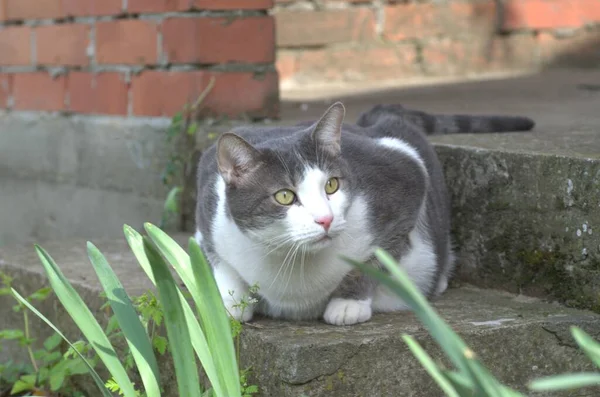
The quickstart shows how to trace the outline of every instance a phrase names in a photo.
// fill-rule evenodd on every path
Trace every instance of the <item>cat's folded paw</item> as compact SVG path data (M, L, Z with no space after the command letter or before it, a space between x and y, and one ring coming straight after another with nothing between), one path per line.
M371 318L372 314L371 304L370 300L358 300L334 298L328 304L323 317L324 321L329 324L336 325L351 325L367 321Z
M247 322L251 320L253 316L253 306L249 305L243 308L238 305L235 301L231 299L225 298L224 301L225 308L226 308L229 315L234 319L241 322Z

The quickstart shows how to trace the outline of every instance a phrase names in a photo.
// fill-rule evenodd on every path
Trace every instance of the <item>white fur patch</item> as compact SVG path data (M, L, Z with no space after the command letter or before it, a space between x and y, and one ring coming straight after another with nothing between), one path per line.
M195 236L194 237L197 243L200 244L201 244L203 240L203 236L200 230L196 230Z
M423 160L415 148L406 142L397 138L385 137L377 139L377 142L381 145L401 152L417 162L420 166L425 172L427 174L426 166Z
M358 300L334 298L328 304L323 317L324 321L329 324L336 325L351 325L367 321L372 317L371 303L371 299L363 300Z
M248 306L242 309L240 305L243 299L248 299L248 289L247 285L240 277L236 271L226 264L220 263L214 269L214 274L217 285L225 306L230 315L236 320L246 322L252 318L254 309L252 304L248 304Z
M411 244L411 250L398 261L421 292L426 292L430 290L432 281L437 270L437 258L432 245L416 227L414 230L409 233L409 240ZM387 288L382 285L377 287L373 302L373 310L377 312L387 312L391 311L404 310L408 308L405 303Z

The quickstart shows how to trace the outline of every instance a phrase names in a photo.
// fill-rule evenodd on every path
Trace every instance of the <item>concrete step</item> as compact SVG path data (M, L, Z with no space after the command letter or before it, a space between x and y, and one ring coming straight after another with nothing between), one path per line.
M336 327L317 322L296 323L259 319L245 326L241 346L242 365L253 367L253 381L261 386L261 396L417 396L430 397L443 395L410 353L401 339L403 332L413 335L434 358L446 363L432 340L410 312L390 314L377 314L369 323L348 327ZM573 309L529 297L464 285L450 290L434 304L441 314L502 381L515 388L522 390L527 381L538 376L591 369L590 362L575 346L569 334L570 325L578 325L595 337L600 336L600 316L591 312ZM100 288L86 255L84 240L44 243L46 248L100 318L104 316L98 309L101 302L98 296ZM30 244L0 248L0 270L14 275L16 288L23 293L31 292L45 284L42 267ZM151 286L130 252L124 239L94 241L112 265L129 293L136 296ZM70 335L78 334L68 317L56 302L48 301L40 309ZM4 295L0 299L0 328L12 327L22 320L11 309L12 299ZM0 361L18 356L16 348L8 346L0 355ZM48 328L33 320L33 332L37 335L48 335ZM180 234L177 239L182 242L188 237ZM173 389L164 395L176 395Z

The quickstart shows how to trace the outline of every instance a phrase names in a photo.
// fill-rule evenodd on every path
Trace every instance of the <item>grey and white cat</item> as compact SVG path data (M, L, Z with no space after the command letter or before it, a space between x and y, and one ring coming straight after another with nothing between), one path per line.
M276 318L303 320L321 318L329 324L344 325L366 322L374 313L406 309L405 304L385 289L344 262L340 255L376 264L372 253L377 246L385 249L397 259L423 294L430 298L441 294L447 287L454 265L450 239L450 205L441 165L425 135L440 133L511 131L532 129L534 123L527 118L495 116L436 116L405 109L398 105L379 105L362 115L355 125L343 124L345 109L341 103L336 103L327 110L320 120L291 127L244 127L222 135L216 144L203 153L198 170L197 238L209 260L226 307L233 316L247 322L257 312ZM255 283L260 287L253 304L242 311L236 305Z

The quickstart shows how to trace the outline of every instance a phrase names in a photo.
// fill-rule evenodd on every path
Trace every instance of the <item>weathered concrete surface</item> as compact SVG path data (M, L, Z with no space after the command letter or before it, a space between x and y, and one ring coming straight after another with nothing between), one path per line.
M490 287L537 296L552 297L571 306L600 310L600 160L499 150L488 150L454 146L438 145L437 149L445 168L449 188L452 194L453 222L453 238L459 253L458 279L486 287Z
M261 387L262 396L358 396L441 396L440 392L400 339L402 333L413 335L437 360L445 361L423 328L411 313L376 315L371 322L353 327L336 327L317 322L296 323L259 319L244 328L241 357L244 365L253 365L254 379ZM575 348L567 329L572 325L580 326L596 338L600 337L600 316L589 312L570 309L531 298L490 290L482 290L465 286L449 290L435 305L442 315L502 381L516 388L522 388L531 378L567 371L591 370L589 360ZM60 243L48 243L43 246L53 257L100 319L106 321L106 315L98 312L101 301L98 297L100 288L87 257L84 240L71 240ZM0 248L0 270L15 276L16 289L23 293L29 293L46 284L42 268L31 245ZM95 242L113 266L127 291L132 295L143 293L151 286L122 238L114 241L100 240ZM38 307L70 336L76 337L78 333L72 322L56 300L51 299ZM12 299L0 296L0 329L21 323L21 317L11 311ZM0 353L0 360L22 357L23 351L11 345ZM48 335L49 328L32 319L33 333L41 338ZM164 379L171 378L170 387L175 387L169 361L161 360ZM177 396L175 390L168 388L164 396ZM179 235L176 239L182 244L189 236ZM90 382L80 382L88 390Z
M244 364L252 365L263 396L397 396L431 397L443 395L412 355L401 338L402 333L412 335L439 362L449 365L435 344L411 313L376 315L371 322L351 327L338 327L312 323L286 323L262 319L245 328L242 355ZM494 291L464 287L451 290L435 304L438 311L481 358L485 365L504 383L516 389L527 391L524 387L531 379L560 372L590 370L590 365L574 346L568 330L571 325L578 325L595 335L599 336L598 316L541 302L535 299Z
M145 221L159 222L165 195L165 190L160 178L167 153L164 136L165 123L151 121L126 122L122 120L67 117L52 115L0 113L0 246L12 243L77 237L96 238L118 234L124 222L139 226Z

